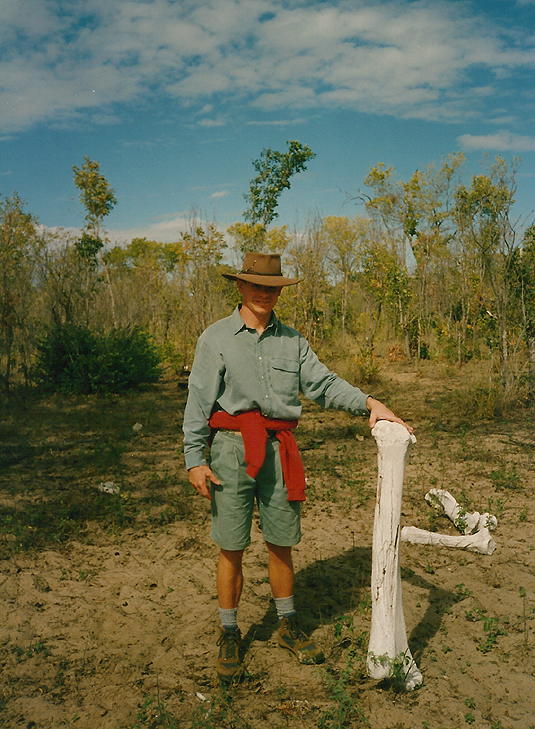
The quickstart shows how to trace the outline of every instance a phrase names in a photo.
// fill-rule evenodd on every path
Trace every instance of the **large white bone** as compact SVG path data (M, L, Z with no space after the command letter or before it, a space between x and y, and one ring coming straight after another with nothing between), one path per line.
M378 680L394 676L400 670L405 676L405 688L410 691L423 682L422 677L408 647L402 601L402 590L400 568L400 526L402 490L405 465L412 445L417 440L402 425L380 420L371 431L378 445L378 482L373 534L371 587L372 605L371 625L367 659L368 676Z
M484 527L474 534L462 535L448 535L431 532L414 527L404 527L401 531L401 541L418 544L431 545L459 548L478 553L489 555L494 552L496 545L487 527Z
M457 528L466 535L475 533L485 527L489 530L494 530L497 526L497 521L496 517L488 513L481 514L477 512L470 513L461 507L452 495L448 491L441 489L431 489L425 496L426 501L437 509L441 507Z

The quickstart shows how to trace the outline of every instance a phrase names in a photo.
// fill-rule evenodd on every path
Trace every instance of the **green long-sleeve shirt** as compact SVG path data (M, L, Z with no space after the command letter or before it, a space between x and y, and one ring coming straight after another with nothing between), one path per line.
M267 328L259 335L256 330L247 328L237 307L232 314L208 327L199 338L189 379L189 393L183 422L185 459L187 469L205 464L205 450L210 432L208 420L214 408L224 410L233 415L247 410L258 409L267 417L282 419L299 419L302 410L298 391L323 407L342 410L358 415L367 415L366 401L367 395L332 372L322 363L299 332L281 323L274 313Z

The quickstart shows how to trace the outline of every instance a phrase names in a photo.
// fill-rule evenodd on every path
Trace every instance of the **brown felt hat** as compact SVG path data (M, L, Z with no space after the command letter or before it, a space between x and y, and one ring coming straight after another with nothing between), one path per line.
M246 253L241 271L234 274L225 273L221 274L226 278L232 280L243 280L243 281L266 286L279 287L296 284L301 279L295 278L287 278L282 275L281 266L281 259L279 254Z

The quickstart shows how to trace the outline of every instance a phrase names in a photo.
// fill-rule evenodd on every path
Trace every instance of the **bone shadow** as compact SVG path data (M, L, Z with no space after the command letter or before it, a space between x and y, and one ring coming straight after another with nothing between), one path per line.
M333 624L337 617L355 611L364 601L368 602L371 580L371 547L355 547L328 559L319 559L297 572L295 578L296 607L299 614L300 627L309 634L321 626ZM440 627L443 616L456 601L456 597L453 593L438 587L413 571L401 568L402 580L428 592L428 607L423 617L413 629L408 639L409 647L417 662ZM243 650L248 650L254 641L266 641L270 639L278 625L274 601L270 598L270 603L261 620L252 624L243 638Z

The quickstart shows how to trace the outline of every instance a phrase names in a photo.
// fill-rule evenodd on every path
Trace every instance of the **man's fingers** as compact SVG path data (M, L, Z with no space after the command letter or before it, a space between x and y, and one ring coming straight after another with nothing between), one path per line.
M370 428L373 428L379 420L385 420L398 423L402 425L412 434L413 428L396 415L382 403L372 398L369 398L370 415L369 422Z
M190 483L202 496L210 500L211 500L211 491L209 482L211 482L215 485L220 485L220 481L207 465L203 465L197 467L191 468L188 473Z

